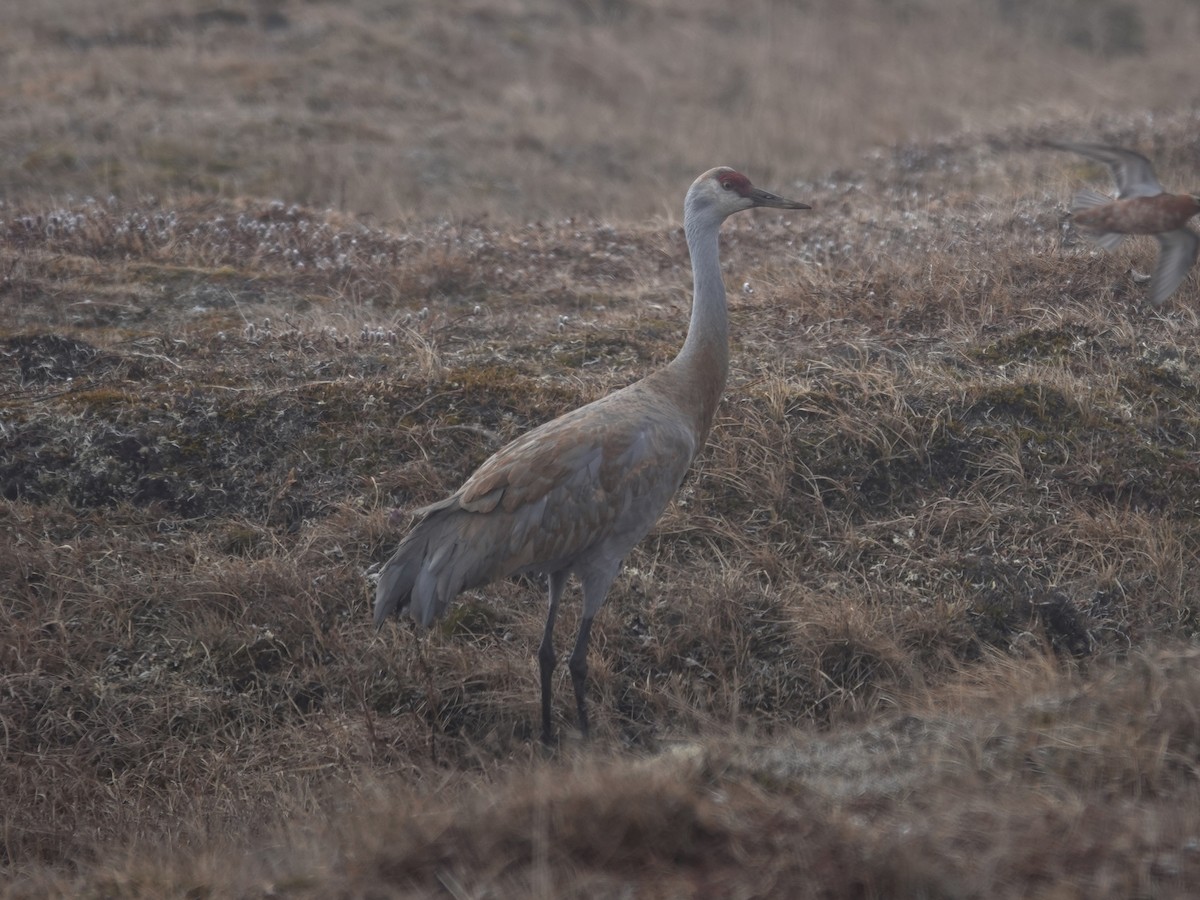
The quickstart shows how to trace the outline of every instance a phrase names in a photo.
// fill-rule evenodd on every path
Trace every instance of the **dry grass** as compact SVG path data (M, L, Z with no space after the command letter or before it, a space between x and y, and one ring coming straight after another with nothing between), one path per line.
M56 0L28 9L16 5L0 14L0 43L6 66L0 188L8 202L106 195L175 197L186 191L226 197L264 196L394 219L431 216L524 218L591 213L625 218L677 213L677 186L718 161L746 169L765 183L855 169L869 150L918 143L964 131L978 138L1066 117L1125 117L1192 108L1200 98L1192 73L1200 10L1188 0L1068 0L1056 4L1033 0L820 0L803 4L773 0L744 0L735 12L719 0L683 3L666 0L454 0L450 3L357 0L352 4L271 0L214 5L200 0L127 0L98 9L75 0Z
M1187 896L1200 877L1198 617L1200 332L1194 277L1162 311L1141 304L1152 245L1096 254L1062 228L1063 205L1079 182L1103 184L1104 172L1035 146L1046 135L1098 136L1152 151L1168 185L1194 179L1196 117L1184 82L1197 14L1191 4L753 4L736 20L713 3L462 4L455 19L422 4L287 4L218 8L129 2L102 16L65 2L45 13L3 12L12 57L0 220L0 796L0 897L581 896L1068 897ZM465 595L433 634L369 626L370 578L398 539L388 511L440 498L504 440L666 362L682 340L690 286L677 205L689 177L718 159L814 204L813 212L732 219L722 237L735 340L732 380L709 446L653 534L632 553L593 634L593 743L576 743L565 680L557 689L564 747L550 759L538 747L534 653L544 618L540 585L516 580ZM383 228L362 212L408 222Z

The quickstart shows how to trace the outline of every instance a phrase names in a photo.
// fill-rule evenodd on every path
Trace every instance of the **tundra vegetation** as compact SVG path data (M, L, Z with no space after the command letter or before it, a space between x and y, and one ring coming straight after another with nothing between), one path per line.
M0 11L0 398L0 898L37 897L1184 897L1200 882L1200 282L1194 273L1161 310L1144 303L1156 246L1146 238L1098 253L1065 225L1066 204L1081 182L1108 190L1107 170L1040 147L1046 139L1098 139L1146 152L1169 189L1198 188L1195 2L875 0L677 4L666 0L242 3L57 0ZM533 578L471 590L432 633L371 625L371 579L408 524L403 511L444 496L505 440L663 365L682 342L691 290L679 208L690 179L712 164L736 165L758 183L814 205L810 213L753 212L726 222L721 246L732 316L732 375L709 445L655 530L632 554L592 632L592 742L574 740L568 674L557 676L558 753L540 749L536 659L546 601ZM573 634L579 602L569 590L558 629Z

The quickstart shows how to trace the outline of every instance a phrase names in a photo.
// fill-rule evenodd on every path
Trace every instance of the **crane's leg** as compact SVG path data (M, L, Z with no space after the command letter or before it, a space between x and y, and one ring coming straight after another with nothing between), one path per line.
M587 654L592 618L586 617L582 619L577 639L568 663L569 670L571 674L577 706L578 724L582 736L586 739L589 731L586 704L586 681L588 669L587 660Z
M581 573L583 596L583 611L579 632L568 664L572 679L577 706L578 722L582 736L586 739L589 731L586 704L586 682L588 671L587 657L592 621L603 604L620 565L619 559L614 562L607 562L600 568Z
M542 717L542 742L547 746L551 744L552 733L551 724L551 712L552 676L557 661L553 643L553 632L559 603L568 578L569 572L564 571L548 574L549 598L548 612L543 636L538 653L541 683Z

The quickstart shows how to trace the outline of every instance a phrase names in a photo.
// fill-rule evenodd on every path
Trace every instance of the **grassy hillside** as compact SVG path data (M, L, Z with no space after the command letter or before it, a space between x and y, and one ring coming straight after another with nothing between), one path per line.
M1110 140L1151 153L1167 186L1195 190L1197 113L1185 76L1200 19L1194 4L753 3L736 19L717 4L462 2L450 16L422 3L122 3L105 15L64 1L41 12L0 12L9 69L0 224L0 897L172 897L1189 896L1200 879L1200 587L1200 300L1195 273L1162 310L1142 302L1156 246L1138 239L1109 255L1078 241L1063 219L1076 186L1108 187L1106 171L1039 145L1047 136ZM691 284L678 210L691 177L716 161L742 165L756 182L812 203L813 211L747 213L726 223L722 243L733 329L733 374L708 447L656 529L632 554L592 632L593 742L577 741L566 672L557 683L558 753L539 748L535 651L545 612L541 585L527 578L468 592L433 633L370 625L371 580L408 524L404 510L441 497L507 439L664 364L683 340ZM574 588L558 628L562 646L578 622Z
M121 0L99 6L79 0L49 0L34 7L16 3L0 13L4 114L0 119L0 196L8 199L169 197L186 190L230 198L253 195L393 220L487 215L519 220L597 213L625 220L677 214L679 186L716 163L733 165L773 184L856 167L863 154L965 131L977 137L1054 120L1123 120L1194 107L1200 100L1194 65L1200 10L1192 0L745 0L732 7L722 0L353 0Z

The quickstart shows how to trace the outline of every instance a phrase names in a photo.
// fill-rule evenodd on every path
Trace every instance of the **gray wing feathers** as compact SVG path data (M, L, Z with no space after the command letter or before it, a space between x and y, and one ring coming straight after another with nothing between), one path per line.
M1072 201L1071 212L1075 213L1113 202L1113 198L1088 188L1083 188L1076 193Z
M1088 239L1105 250L1110 251L1114 251L1120 247L1126 236L1116 232L1085 232Z
M471 514L440 505L428 511L401 543L381 572L376 591L374 621L378 627L389 615L407 613L421 626L427 627L443 613L448 603L461 591L480 583L481 561L469 539Z
M1119 190L1119 199L1142 196L1153 196L1163 192L1163 188L1155 176L1151 162L1140 154L1123 148L1091 143L1057 142L1048 142L1049 146L1078 153L1103 163L1110 167Z
M421 627L426 627L443 614L450 601L460 592L483 583L493 577L495 541L480 533L488 530L489 517L463 508L458 494L417 510L418 520L381 571L376 590L374 621L377 626L391 615L408 613Z
M374 622L377 628L390 616L398 612L407 609L409 600L419 569L419 559L402 559L399 555L404 548L403 542L396 555L392 557L381 572L377 585L374 609Z
M1197 256L1197 252L1200 247L1200 238L1188 228L1183 228L1156 235L1160 245L1160 252L1149 295L1149 302L1154 306L1158 306L1165 302L1184 279Z
M638 387L618 393L544 425L497 452L482 465L453 496L419 510L421 517L381 571L376 592L375 623L395 613L407 613L424 627L432 623L460 591L519 572L555 572L622 558L652 527L683 478L699 446L695 427L667 402Z

